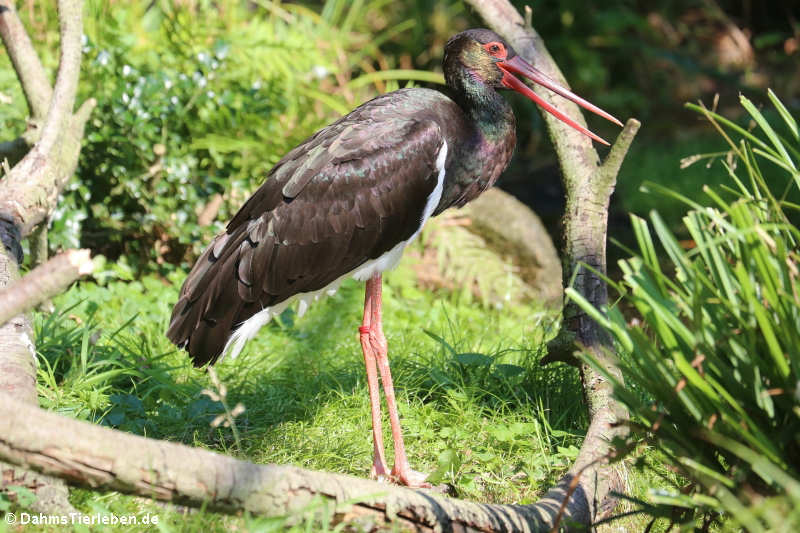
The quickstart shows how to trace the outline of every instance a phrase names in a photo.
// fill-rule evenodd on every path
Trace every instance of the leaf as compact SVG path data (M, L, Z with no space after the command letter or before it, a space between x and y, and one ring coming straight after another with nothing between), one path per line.
M516 436L521 436L532 435L537 429L537 423L514 422L510 427L511 432Z
M475 366L482 367L491 365L493 358L483 354L467 352L465 353L460 353L455 355L454 358L457 362L465 366Z
M444 386L451 385L454 383L449 375L434 367L429 373L429 377L432 378L435 383L440 386Z
M109 412L104 418L104 422L111 426L121 426L124 422L126 418L126 414L124 410L118 407L116 407Z
M505 378L510 378L515 377L525 372L525 368L516 365L510 364L500 363L502 364L496 364L494 368L494 373L499 376Z
M35 493L27 487L11 485L5 488L16 495L16 505L22 508L28 508L38 499Z
M570 446L566 448L559 446L557 448L557 453L567 458L571 461L576 459L579 453L579 449L574 445L570 445Z
M487 431L496 439L501 442L509 442L513 440L515 436L514 432L506 425L498 425L494 426L490 426Z
M455 349L440 336L428 330L424 329L423 330L424 333L439 343L449 352L454 355L456 354Z
M766 119L755 106L752 102L743 95L740 95L740 102L770 140L775 148L780 159L786 163L795 171L797 170L788 153L785 147L774 130Z
M790 130L795 140L800 140L800 134L796 120L792 117L790 113L784 105L771 89L768 89L767 94L771 101Z
M446 478L448 474L454 474L460 467L462 463L461 459L458 453L455 449L449 448L439 454L437 461L438 466L435 471L430 474L427 478L427 481L433 484L441 483Z

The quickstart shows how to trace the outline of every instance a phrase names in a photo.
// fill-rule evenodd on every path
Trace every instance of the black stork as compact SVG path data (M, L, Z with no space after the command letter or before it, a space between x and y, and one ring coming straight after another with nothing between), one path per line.
M411 470L405 452L390 371L381 316L382 273L396 266L406 246L416 238L427 220L452 206L461 207L493 185L509 162L516 142L515 120L511 107L497 91L510 88L523 94L566 123L604 144L609 144L554 109L513 75L519 74L620 125L620 121L555 83L519 56L494 31L473 28L451 37L445 48L443 68L449 94L422 88L403 89L379 96L314 134L282 158L255 192L199 258L184 283L166 336L177 345L187 348L195 365L211 364L227 352L234 358L259 329L297 299L299 316L320 296L334 293L343 280L350 277L366 282L363 322L359 329L371 406L374 453L372 476L416 487L427 486L423 475ZM394 441L394 468L389 472L384 453L378 382L380 372Z

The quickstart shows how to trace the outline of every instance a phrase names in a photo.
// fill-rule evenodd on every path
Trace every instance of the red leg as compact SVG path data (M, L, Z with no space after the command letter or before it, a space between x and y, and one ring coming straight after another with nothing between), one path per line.
M365 363L370 401L373 439L373 465L371 471L371 477L380 480L386 480L391 477L386 463L383 442L380 402L377 373L376 358L370 342L370 326L373 306L368 289L365 296L364 314L362 325L359 329L361 345Z
M402 483L410 487L432 487L423 481L427 475L411 470L406 454L404 445L388 358L388 345L382 329L382 301L381 297L382 279L380 273L368 281L366 290L371 303L370 309L371 315L369 329L369 340L377 360L377 366L380 373L389 414L394 445L395 462L391 474ZM367 311L365 307L365 317Z

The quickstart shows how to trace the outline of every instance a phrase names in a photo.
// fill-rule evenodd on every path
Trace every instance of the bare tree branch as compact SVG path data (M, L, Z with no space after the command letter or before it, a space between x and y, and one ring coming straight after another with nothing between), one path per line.
M82 18L82 0L58 0L58 6L60 33L60 61L54 89L50 105L42 130L42 135L37 147L45 154L51 152L55 144L62 135L74 108L79 78L82 49L81 41L83 33Z
M20 314L0 325L0 392L4 397L10 395L14 398L35 408L38 404L35 380L36 372L36 356L33 341L33 333L28 315ZM37 497L36 501L32 506L33 511L48 514L60 513L65 514L76 512L74 508L69 504L67 488L63 481L40 473L17 468L0 461L0 492L11 486L23 486L34 491ZM7 253L5 247L0 244L0 289L7 286L18 279L17 261Z
M600 277L605 274L608 207L620 165L640 125L637 120L629 120L603 165L589 138L547 113L543 114L561 166L566 198L564 221L564 255L563 278L565 288L570 285L598 308L605 307L608 299L606 282ZM617 422L628 416L612 397L610 384L588 365L580 365L584 396L591 419L589 430L571 472L580 472L579 489L590 495L585 524L590 524L612 510L615 501L611 493L622 488L619 472L598 459L612 454L610 441L625 430ZM538 34L530 26L530 11L527 23L507 0L466 0L493 29L504 37L518 53L559 84L569 87ZM578 349L588 350L613 372L618 372L606 356L613 347L605 331L569 301L565 307L561 333L549 347L549 353L544 362L559 360L578 365L571 353ZM538 95L563 111L580 125L586 124L576 105L539 86L533 86ZM566 509L577 506L579 499L572 499Z
M13 283L4 290L0 290L0 325L4 324L13 317L27 312L39 304L63 292L79 277L92 272L92 263L89 250L70 250L53 258L46 263L36 268L20 280Z
M0 216L11 221L19 230L24 239L35 226L45 221L52 210L64 185L75 170L85 123L95 103L92 99L86 101L76 114L72 115L80 68L82 26L81 21L81 2L77 0L59 0L59 19L61 23L61 59L51 105L43 126L40 140L0 183Z
M37 55L13 4L13 0L0 0L0 35L14 67L26 98L31 116L35 119L43 119L47 114L52 98L52 91L51 84Z
M0 392L8 392L20 399L34 405L38 404L35 382L36 370L36 356L30 323L27 316L19 315L0 324ZM10 285L19 279L16 259L10 256L4 248L0 246L0 289Z
M21 239L29 235L35 226L46 223L64 185L74 172L78 159L84 127L95 102L91 98L73 115L80 65L82 28L80 0L59 0L59 19L61 27L61 55L55 91L51 87L40 62L10 0L0 0L0 33L23 88L32 115L28 122L28 131L21 137L28 146L35 145L0 181L0 289L19 279L18 265L22 260ZM37 397L35 384L36 361L30 321L26 314L18 314L0 326L0 389L23 401L36 405ZM39 512L75 511L68 502L66 487L60 480L0 463L0 491L11 484L20 484L34 490L38 499L33 508ZM2 145L13 160L23 152L21 140Z
M0 289L19 279L18 264L22 259L20 240L29 234L35 225L46 221L56 202L61 188L74 171L77 162L84 125L94 105L94 100L87 101L75 115L71 115L80 69L80 44L82 32L80 0L59 0L62 51L56 88L42 132L42 139L0 182L0 239L4 245L0 250ZM21 397L35 402L35 357L29 321L24 314L20 314L0 327L0 390L17 390ZM4 16L4 29L14 41L11 46L21 46L18 41L29 41L22 28L15 13L9 16L10 4L0 3L0 16ZM21 61L20 68L34 68ZM18 73L20 79L27 79L23 73Z

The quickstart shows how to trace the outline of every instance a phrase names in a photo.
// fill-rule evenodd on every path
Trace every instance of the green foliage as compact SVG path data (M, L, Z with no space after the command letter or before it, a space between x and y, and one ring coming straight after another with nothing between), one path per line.
M293 464L307 468L368 476L372 451L368 397L356 330L363 302L363 285L349 280L336 295L313 306L301 320L291 310L262 330L238 358L217 364L218 382L203 370L193 368L184 352L176 350L163 335L183 275L176 272L164 279L149 275L130 282L108 278L104 284L82 283L56 299L57 313L36 315L35 330L40 363L39 380L40 401L45 408L122 430L208 448L259 463ZM384 315L399 406L410 460L416 469L432 473L434 481L451 485L458 496L491 502L531 502L565 472L579 447L586 421L580 401L580 384L573 368L541 368L538 363L544 341L552 335L553 315L531 315L529 307L511 303L500 310L444 300L415 286L415 272L406 262L388 277L384 289ZM89 492L73 491L73 501L84 511L99 505L108 513L152 512L179 530L180 513L113 493L99 499ZM287 521L223 517L199 513L189 516L186 529L221 530L233 523L243 527L258 524L279 530ZM391 458L391 441L387 439L387 452ZM317 522L306 527L319 531Z
M662 451L667 462L688 479L689 485L680 491L652 492L653 503L682 509L673 519L697 526L714 516L725 517L725 527L741 527L748 531L795 530L800 526L800 302L798 241L800 233L792 218L798 206L784 199L790 189L800 187L800 139L796 121L770 90L769 95L778 119L770 121L744 96L740 101L758 128L751 132L704 108L697 107L730 143L730 153L721 163L730 181L718 189L705 187L706 201L680 197L691 209L682 221L694 244L689 251L683 248L658 213L651 213L650 222L632 217L639 250L636 256L620 262L624 280L613 286L619 291L622 305L631 306L641 320L627 321L620 304L611 308L606 319L570 288L569 295L613 334L623 355L618 361L626 383L614 381L614 395L630 409L634 435ZM767 185L767 174L784 184L776 195ZM669 262L661 262L651 228ZM601 371L601 365L587 354L586 358Z
M179 263L187 250L196 255L203 243L223 226L215 219L229 219L278 159L318 128L375 94L374 83L388 90L398 87L396 79L438 81L442 77L412 70L377 72L351 79L363 59L378 49L369 40L382 38L361 32L363 10L375 6L329 0L320 16L305 7L268 1L255 4L237 1L186 3L161 2L120 4L104 0L91 2L81 86L83 96L97 98L98 106L89 125L78 169L79 179L72 182L54 218L52 244L66 247L87 246L113 257L125 252L136 266L151 259L161 264ZM199 220L205 208L207 221Z
M5 487L3 492L0 492L0 511L5 512L16 506L23 508L29 506L35 502L36 498L35 495L29 488L22 486L10 485Z

